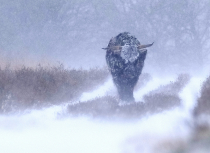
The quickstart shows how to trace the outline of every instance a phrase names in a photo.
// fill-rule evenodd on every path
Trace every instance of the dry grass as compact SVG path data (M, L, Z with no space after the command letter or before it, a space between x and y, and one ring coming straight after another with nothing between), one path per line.
M50 67L44 67L40 65L35 68L22 67L18 69L12 69L8 67L0 70L0 112L3 113L28 108L39 108L39 107L51 105L74 100L78 98L82 93L91 89L104 82L109 74L106 69L75 70L64 69L63 65ZM175 82L172 82L166 86L162 86L158 89L151 92L144 96L144 102L131 103L128 105L119 105L120 101L114 97L107 96L81 103L73 105L69 105L68 112L73 115L88 115L96 117L107 117L113 118L117 117L126 118L135 118L147 113L155 113L169 109L180 104L180 99L178 96L179 92L189 80L189 76L185 75L180 75ZM150 80L151 76L148 74L142 74L137 85L138 88L141 87Z
M165 110L170 109L180 104L180 100L179 98L175 96L159 95L155 95L151 97L154 98L154 101L150 100L145 101L144 103L142 102L133 103L125 104L120 105L120 101L114 97L107 96L84 102L83 102L76 104L70 104L68 107L68 113L74 116L81 116L85 115L93 117L102 118L114 119L119 118L137 118L141 117L146 114L157 113Z
M107 96L98 98L88 101L75 104L70 104L68 107L68 113L74 116L87 115L92 117L103 118L138 118L142 116L143 115L150 113L157 113L162 111L167 110L179 105L180 103L180 99L178 96L179 91L186 85L189 80L189 76L187 75L181 74L183 75L179 75L176 81L169 84L165 86L162 86L156 90L155 90L148 94L144 97L144 102L130 103L124 105L120 105L121 101L120 101L114 97ZM148 80L149 76L150 75L145 75L145 80Z
M175 103L178 104L179 104L181 99L180 99L178 95L181 90L189 81L190 79L189 75L185 74L180 74L182 75L179 75L175 82L171 82L171 83L164 86L162 86L155 90L151 92L144 96L144 101L148 103L156 103L156 105L162 108L167 109L174 105Z
M201 95L198 99L198 102L196 107L194 111L194 115L197 116L201 115L202 114L206 114L210 115L210 75L203 84L202 87L201 91Z
M108 75L108 71L104 69L104 70L97 69L85 70L72 70L64 69L63 65L51 67L43 67L40 65L35 68L30 68L24 67L17 69L10 69L10 66L0 70L0 112L7 112L13 109L17 109L17 107L21 108L27 108L31 107L55 104L71 100L78 97L81 93L90 89L100 84L106 79Z
M68 113L75 116L86 115L93 117L112 118L137 118L149 113L157 113L166 110L171 109L171 108L179 105L180 103L180 99L178 96L178 88L181 89L187 81L183 83L179 77L176 82L172 83L169 85L165 86L167 90L162 90L162 86L161 89L153 92L145 96L144 100L145 100L143 104L143 102L131 103L124 105L119 105L120 101L117 99L113 97L107 96L84 102L68 106ZM168 91L169 87L173 92L167 92L169 93L165 92ZM175 91L173 90L177 90L176 94L172 93Z
M148 101L144 102L146 103L141 102L125 104L124 105L120 105L120 101L113 97L107 96L99 98L85 102L83 102L76 104L70 104L68 107L68 113L74 116L82 116L84 115L96 118L100 118L115 119L119 118L124 119L129 119L133 118L133 119L141 117L146 114L155 113L171 108L178 105L180 100L176 97L175 97L168 99L168 97L162 97L168 100L170 100L170 106L169 103L162 103L160 106L158 102Z
M158 94L163 93L169 95L177 95L184 86L189 82L190 78L191 77L187 74L179 74L176 80L177 81L171 82L168 84L167 85L161 86L157 89L152 91L152 92L149 93L149 95L154 94Z

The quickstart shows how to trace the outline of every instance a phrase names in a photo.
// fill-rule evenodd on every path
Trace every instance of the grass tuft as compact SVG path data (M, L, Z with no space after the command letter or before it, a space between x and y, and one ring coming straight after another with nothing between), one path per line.
M8 66L3 69L0 68L0 112L6 112L14 110L18 108L22 108L37 107L45 105L49 105L56 104L63 102L69 101L80 96L81 93L87 91L100 84L108 77L108 71L104 69L96 69L98 68L87 70L74 70L64 69L62 64L58 66L48 67L44 67L40 65L35 68L30 68L23 66L18 69L12 69Z
M204 114L206 114L210 115L210 75L203 84L201 90L200 96L197 101L198 101L197 105L194 111L194 115L197 116Z

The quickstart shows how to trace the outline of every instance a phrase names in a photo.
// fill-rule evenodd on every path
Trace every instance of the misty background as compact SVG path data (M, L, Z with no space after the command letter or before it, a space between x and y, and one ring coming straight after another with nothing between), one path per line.
M105 51L100 48L106 47L110 39L121 32L127 31L136 36L141 44L156 42L149 50L145 66L145 71L159 71L163 72L174 71L200 71L209 62L210 36L210 0L178 0L174 1L158 0L128 0L124 1L120 0L35 0L0 0L0 57L1 65L5 63L31 65L41 63L53 64L59 62L63 63L66 67L87 69L93 67L103 67L106 65L105 56Z
M0 136L0 152L12 153L21 152L83 152L117 153L122 152L136 153L140 151L147 151L151 153L163 152L170 151L186 153L196 152L197 150L206 149L205 153L209 153L210 131L209 111L210 105L210 80L208 67L210 59L209 53L210 45L210 0L119 0L0 0ZM121 105L117 95L117 91L106 68L105 51L100 49L107 46L111 38L126 31L137 37L141 44L146 44L155 42L153 46L149 48L144 68L134 92L136 103ZM202 127L202 120L209 125Z

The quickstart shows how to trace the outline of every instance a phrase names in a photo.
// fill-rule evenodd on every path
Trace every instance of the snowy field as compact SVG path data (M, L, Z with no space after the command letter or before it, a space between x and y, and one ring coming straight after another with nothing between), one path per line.
M0 133L1 137L0 142L0 153L15 153L19 152L26 153L58 153L56 152L66 153L135 153L139 152L144 153L153 153L162 152L166 149L171 147L170 142L173 144L173 142L181 143L189 137L191 132L190 130L192 117L191 112L196 104L196 99L199 95L202 83L206 77L191 77L190 81L183 87L179 93L179 97L181 98L181 105L155 114L146 114L141 117L129 120L115 119L94 118L85 115L77 117L69 117L68 115L64 115L66 110L67 104L63 104L59 106L55 106L39 110L27 110L24 114L4 116L5 115L0 116ZM147 82L142 88L135 90L134 96L137 101L143 101L143 96L152 91L175 80L175 77L162 78L160 77L155 77ZM115 96L117 93L110 77L106 82L92 92L87 93L83 93L78 101L85 101L104 96L109 95Z
M210 114L210 76L209 62L210 58L210 0L177 0L171 1L117 0L0 0L0 153L177 153L172 151L178 147L183 148L189 143L190 147L180 153L210 153L210 125L207 139L207 152L201 152L193 148L195 141L191 141L197 131L195 105L198 112L198 118L205 113ZM134 91L134 97L137 103L127 104L119 101L117 91L107 70L106 51L101 49L107 47L110 39L123 32L129 32L137 38L142 45L154 42L153 46L149 48L142 73ZM201 139L196 139L199 147ZM205 88L201 88L206 79Z

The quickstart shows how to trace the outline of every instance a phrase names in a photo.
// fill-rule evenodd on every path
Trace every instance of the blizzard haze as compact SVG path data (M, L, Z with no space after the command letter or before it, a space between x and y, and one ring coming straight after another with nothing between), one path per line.
M107 46L110 39L121 32L127 31L136 36L142 44L155 42L154 46L150 47L145 66L145 71L165 71L174 70L176 73L178 70L185 71L196 71L209 61L208 51L210 46L209 43L209 33L210 13L208 7L210 2L206 0L199 1L195 0L162 1L157 0L153 1L132 0L128 1L112 0L74 0L70 1L66 0L39 0L35 1L29 0L0 0L0 32L1 36L0 41L1 62L8 61L17 64L27 63L28 65L31 63L55 63L59 62L64 63L66 67L82 68L99 67L105 66L105 52L101 48Z
M158 148L160 152L170 149L174 149L176 146L176 142L182 143L189 139L191 132L192 117L191 115L192 109L196 103L196 99L199 95L200 86L202 81L202 77L192 78L186 87L184 87L180 93L180 97L182 101L180 106L172 108L154 115L146 114L139 118L132 118L128 119L118 118L107 119L99 117L92 117L88 115L81 115L78 117L70 117L65 115L67 105L63 104L58 106L54 106L40 110L26 110L24 114L14 115L0 115L0 130L1 139L0 141L1 147L0 149L2 153L30 152L32 153L41 152L61 152L65 153L70 152L80 153L85 152L90 153L95 152L108 153L138 153L140 149L144 153L152 153L156 152L156 148ZM113 88L108 81L100 87L106 89L103 91L99 91L96 95L95 91L87 93L90 95L92 94L92 100L98 96L103 96L104 93L114 89ZM151 91L155 89L148 84L137 92L149 93ZM168 80L174 81L174 78L168 78ZM82 100L87 100L89 97L84 98L84 95Z
M0 0L0 98L5 100L0 102L0 153L21 153L25 152L36 153L128 153L158 153L175 153L171 151L183 146L191 141L194 123L193 111L198 104L197 103L203 83L209 75L210 26L210 0L178 0L172 1L150 0L129 0L125 1L119 0ZM110 104L119 102L117 92L110 75L106 70L105 51L101 49L108 46L110 39L122 32L129 32L133 35L143 44L155 43L149 48L142 73L134 92L136 103L127 106L121 103L117 106L113 104L117 109L109 108ZM54 103L38 109L33 107L22 110L14 107L12 112L2 112L4 106L17 103L9 89L21 98L26 97L39 105L40 101L34 98L34 85L30 86L30 91L24 92L23 91L29 89L21 83L25 81L29 84L39 78L44 79L39 82L41 89L37 87L42 99L47 97L52 98L57 90L52 87L48 96L44 95L45 87L56 80L61 96L65 100ZM73 86L69 89L72 95L64 91L67 87L67 83ZM93 78L91 84L86 83L89 78ZM60 64L64 67L58 68L53 67ZM142 104L142 112L137 110ZM74 84L78 91L72 90ZM30 67L35 68L39 65L37 69L26 69ZM49 71L44 66L52 67ZM88 74L93 72L97 77ZM8 89L9 94L3 93ZM75 77L68 77L74 73ZM25 96L30 92L32 96ZM126 111L126 107L133 108ZM9 79L19 80L13 82ZM32 82L29 78L35 78ZM105 114L102 110L108 110ZM66 99L71 96L70 101ZM24 74L29 75L24 78ZM79 86L82 81L83 86ZM194 153L189 151L184 153ZM63 80L66 76L67 81ZM90 90L87 86L91 86ZM133 113L136 109L137 113Z

